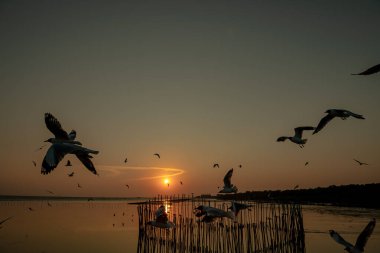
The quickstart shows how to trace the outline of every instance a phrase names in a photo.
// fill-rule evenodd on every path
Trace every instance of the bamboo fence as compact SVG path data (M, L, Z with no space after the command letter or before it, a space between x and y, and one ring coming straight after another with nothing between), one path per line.
M226 211L231 203L217 200L196 198L184 196L159 196L138 206L139 235L137 253L163 253L217 253L224 252L233 253L258 252L265 253L274 252L282 253L289 252L296 253L305 251L303 220L301 206L297 204L287 204L239 201L253 206L248 210L241 210L235 221L227 218L219 219L211 223L203 223L193 213L194 208L200 205L212 206ZM175 224L175 228L169 229L162 229L147 225L147 222L155 219L155 212L160 205L164 205L168 213L169 220Z

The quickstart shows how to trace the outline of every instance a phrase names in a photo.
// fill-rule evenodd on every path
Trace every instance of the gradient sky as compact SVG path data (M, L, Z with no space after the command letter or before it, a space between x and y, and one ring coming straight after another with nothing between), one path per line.
M48 190L67 196L153 196L157 194L216 193L227 170L234 167L233 182L240 190L288 189L297 184L302 188L343 184L380 182L380 74L369 76L350 76L380 62L380 1L104 1L0 1L0 140L0 194L46 195ZM74 155L68 157L74 165L75 177L66 177L71 170L63 166L67 158L49 175L40 175L40 166L48 146L41 151L35 151L51 135L43 121L45 112L51 112L68 132L74 128L85 147L101 151L92 159L100 175L95 177L83 167ZM344 121L336 119L318 134L305 133L309 141L303 150L291 142L277 143L276 138L282 135L292 135L294 126L315 125L329 108L347 109L365 116L366 120L348 119ZM358 166L352 158L368 162L369 166ZM164 186L163 177L170 174L170 187ZM218 162L221 168L212 168L213 162ZM161 154L161 160L152 155L157 152ZM34 168L32 160L38 163ZM79 182L83 189L76 187Z

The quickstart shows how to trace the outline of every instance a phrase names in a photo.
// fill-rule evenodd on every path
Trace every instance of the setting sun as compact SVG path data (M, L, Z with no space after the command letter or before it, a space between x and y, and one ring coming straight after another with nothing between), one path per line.
M165 178L164 180L164 184L169 184L169 182L170 182L168 178Z

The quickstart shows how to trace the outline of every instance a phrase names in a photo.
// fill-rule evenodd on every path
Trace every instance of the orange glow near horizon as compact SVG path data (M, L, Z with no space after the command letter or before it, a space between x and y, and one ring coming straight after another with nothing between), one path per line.
M164 184L166 185L170 183L170 180L167 178L164 179Z

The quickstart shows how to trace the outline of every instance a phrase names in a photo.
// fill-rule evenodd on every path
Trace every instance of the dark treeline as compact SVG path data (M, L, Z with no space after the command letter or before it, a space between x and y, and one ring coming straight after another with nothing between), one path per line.
M380 208L380 201L377 200L380 195L380 183L375 183L373 184L368 184L360 185L356 184L337 186L333 185L328 187L321 187L310 189L282 190L268 191L248 191L244 193L230 194L223 195L219 194L217 196L218 199L229 200L250 200L261 201L284 202L288 202L304 204L323 204L340 206L374 208Z

